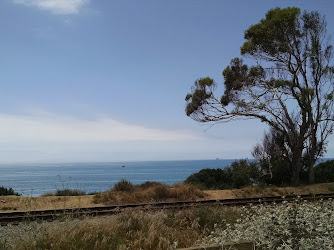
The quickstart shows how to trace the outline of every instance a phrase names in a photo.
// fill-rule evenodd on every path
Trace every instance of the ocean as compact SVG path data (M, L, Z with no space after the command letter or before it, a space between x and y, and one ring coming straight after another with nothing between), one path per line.
M156 181L170 185L183 182L188 176L205 168L223 168L229 165L236 160L192 160L190 161L158 161L136 162L87 163L64 163L42 164L0 164L0 186L11 187L17 192L25 196L39 196L48 192L53 192L59 189L78 189L88 193L105 191L113 187L115 183L125 178L135 184L139 184L148 181Z

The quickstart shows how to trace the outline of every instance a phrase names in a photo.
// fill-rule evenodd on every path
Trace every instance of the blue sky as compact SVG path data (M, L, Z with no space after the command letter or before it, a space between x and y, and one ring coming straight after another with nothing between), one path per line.
M249 26L258 22L270 8L296 6L304 10L317 10L326 16L328 23L328 32L334 35L333 1L276 0L272 1L171 0L167 1L155 0L126 0L122 1L102 0L2 0L0 4L0 83L2 87L0 93L0 162L15 162L22 161L35 162L166 160L173 160L251 157L251 149L261 138L266 127L258 121L240 121L227 124L219 124L213 127L197 123L184 114L185 103L184 98L194 81L199 78L209 76L214 78L222 90L223 79L221 73L231 59L239 55L239 49L243 42L243 33ZM331 136L326 157L334 157L334 146Z

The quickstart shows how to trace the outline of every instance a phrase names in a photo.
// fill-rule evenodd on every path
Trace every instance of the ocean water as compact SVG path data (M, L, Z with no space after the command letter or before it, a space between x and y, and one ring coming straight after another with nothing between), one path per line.
M188 176L205 168L223 168L230 165L234 160L194 160L192 161L161 161L139 162L124 162L102 163L71 163L37 164L14 164L0 165L0 186L11 187L17 192L25 196L39 196L47 192L53 192L59 189L78 189L88 193L104 191L113 187L115 183L125 178L135 184L139 184L148 181L155 181L171 185L172 184L183 182Z

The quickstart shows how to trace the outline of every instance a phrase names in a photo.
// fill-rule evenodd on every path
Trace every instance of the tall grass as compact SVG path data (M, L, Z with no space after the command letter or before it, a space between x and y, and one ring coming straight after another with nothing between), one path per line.
M81 220L67 220L62 222L21 224L17 226L0 227L0 249L57 249L129 249L158 250L172 249L176 247L185 247L193 245L197 240L207 235L215 226L214 221L218 223L224 219L232 218L231 210L234 216L239 209L223 209L218 207L209 209L211 216L203 216L204 212L207 208L195 208L181 211L173 210L168 210L156 212L147 212L139 211L125 212L121 214L104 217L88 218Z
M138 185L134 185L126 180L122 180L116 184L113 189L100 193L96 194L93 200L95 203L110 204L140 203L145 202L152 202L176 200L187 200L203 198L206 196L204 192L193 186L188 184L177 184L170 186L163 184L155 182L148 182Z

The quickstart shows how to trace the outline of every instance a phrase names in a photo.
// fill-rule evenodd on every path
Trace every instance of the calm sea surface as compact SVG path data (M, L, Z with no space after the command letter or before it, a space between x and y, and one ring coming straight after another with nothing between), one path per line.
M156 181L168 184L173 184L183 182L188 176L205 168L223 168L231 164L234 160L197 160L193 161L161 161L139 162L100 163L40 164L0 164L0 186L10 187L23 195L38 196L48 192L52 192L58 189L62 189L66 188L73 189L79 189L88 192L93 192L104 191L113 187L115 183L122 179L126 179L135 184L139 184L148 181Z

